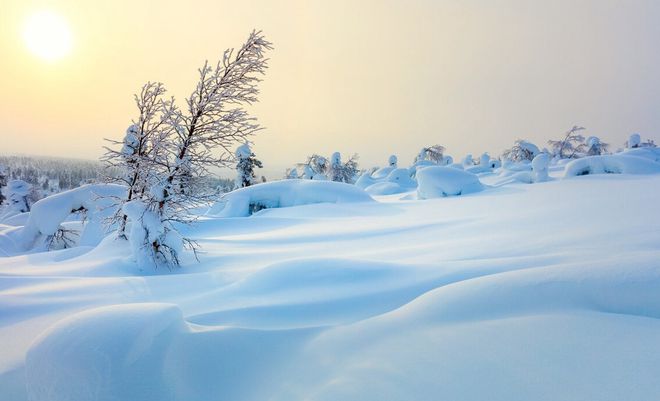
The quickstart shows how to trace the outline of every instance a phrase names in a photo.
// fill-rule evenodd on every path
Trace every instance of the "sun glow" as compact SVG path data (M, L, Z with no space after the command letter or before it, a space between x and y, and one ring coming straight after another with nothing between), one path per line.
M32 15L26 20L23 30L23 37L26 45L30 52L42 59L50 62L58 60L66 56L71 52L72 44L72 35L68 23L63 17L56 13L49 11L41 11Z

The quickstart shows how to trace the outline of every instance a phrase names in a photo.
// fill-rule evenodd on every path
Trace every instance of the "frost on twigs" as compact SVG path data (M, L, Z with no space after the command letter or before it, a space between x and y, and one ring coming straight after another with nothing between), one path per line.
M227 167L236 160L232 151L237 143L243 143L260 128L255 119L243 108L258 100L258 85L267 68L266 51L273 48L260 31L253 31L239 50L227 49L216 64L205 63L199 70L198 82L182 108L172 98L166 99L164 86L160 83L147 83L136 97L138 117L128 129L123 140L113 142L120 150L108 148L105 157L107 165L121 168L124 174L109 178L128 187L127 197L119 200L121 207L109 224L117 224L117 235L130 241L136 261L141 265L165 266L169 267L178 266L183 246L196 250L195 243L181 235L177 227L192 222L191 208L210 202L217 194L205 191L197 183L209 174L209 169L215 167Z

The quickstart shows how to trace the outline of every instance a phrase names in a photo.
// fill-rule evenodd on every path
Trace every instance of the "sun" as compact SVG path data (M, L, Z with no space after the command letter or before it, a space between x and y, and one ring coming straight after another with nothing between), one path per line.
M44 10L33 14L26 20L23 29L23 37L26 45L31 53L45 61L52 62L61 59L70 53L72 48L72 36L67 20L58 14L51 11Z

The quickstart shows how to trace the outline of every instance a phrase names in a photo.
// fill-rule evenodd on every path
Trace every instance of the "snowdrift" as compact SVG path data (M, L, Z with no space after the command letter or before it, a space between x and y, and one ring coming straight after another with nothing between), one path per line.
M275 182L265 183L239 189L224 195L223 199L212 206L206 215L218 217L245 217L263 209L288 207L321 203L338 203L373 202L372 198L361 189L353 185L329 181L303 180L285 180Z
M82 230L79 234L78 245L91 246L98 245L106 232L102 221L113 214L117 210L113 206L118 198L123 197L126 192L126 188L120 185L112 184L89 184L41 199L34 204L27 216L27 220L24 225L0 233L0 252L7 254L14 254L31 250L43 250L44 245L43 241L54 235L72 213L85 212L85 222Z
M485 188L476 175L468 172L450 167L434 166L429 167L425 167L417 171L416 176L418 183L418 187L417 191L419 199L428 199L441 197L462 195L481 191Z
M387 195L405 192L412 190L417 187L417 183L411 178L409 169L401 168L391 169L387 176L383 179L379 180L365 188L365 191L371 195Z
M627 152L625 153L612 155L590 156L574 160L566 164L564 177L570 177L593 174L647 174L660 173L660 163L655 161L649 157L640 156L640 152ZM644 152L649 156L653 155L653 152Z

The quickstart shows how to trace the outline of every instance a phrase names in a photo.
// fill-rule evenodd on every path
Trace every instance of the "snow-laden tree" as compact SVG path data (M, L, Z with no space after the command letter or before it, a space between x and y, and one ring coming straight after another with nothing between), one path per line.
M657 146L656 145L653 140L648 140L644 142L642 142L640 134L636 133L634 133L629 136L628 142L627 140L624 147L628 148L632 148L647 147L654 148Z
M253 117L243 108L257 101L258 84L267 67L266 51L273 48L260 32L254 31L239 50L228 49L214 66L206 62L199 72L198 84L185 102L185 107L180 108L171 100L162 100L163 89L155 92L153 103L156 113L147 113L140 109L140 121L144 117L145 124L133 129L122 144L122 150L111 154L110 160L128 170L126 182L134 195L123 200L122 212L132 224L128 235L134 254L140 265L177 266L184 244L195 250L195 244L179 234L178 225L191 222L190 208L207 201L214 195L191 189L191 185L207 175L211 167L228 167L235 159L231 149L238 143L244 142L260 128ZM140 138L145 140L145 149L140 149ZM131 168L134 158L137 162L138 168ZM130 185L135 175L137 184ZM152 127L151 131L143 127Z
M609 145L605 143L601 142L599 138L595 136L591 136L587 138L585 143L586 153L588 156L601 155L607 152Z
M317 154L312 154L303 165L304 173L305 178L310 179L320 180L324 180L328 179L327 175L330 165L325 157Z
M428 161L432 162L436 164L440 164L443 160L444 155L445 147L436 144L431 146L422 148L416 158L415 163L423 161Z
M134 96L138 112L138 117L127 129L122 141L107 140L112 144L120 146L119 151L105 146L106 152L102 159L112 174L108 175L108 181L125 185L128 189L126 198L116 200L121 204L129 202L135 199L141 199L148 191L151 186L159 181L159 176L165 173L166 160L168 156L168 138L172 135L174 128L168 123L173 109L172 99L167 100L163 98L166 91L162 83L149 82L142 87L140 93ZM126 227L128 216L120 206L115 215L109 223L118 224L117 233L120 238L126 238Z
M466 167L472 166L476 164L475 163L472 154L467 154L464 158L462 162L463 166Z
M584 143L585 139L583 135L578 133L586 128L579 126L574 126L566 132L564 138L560 140L549 140L548 143L551 147L551 153L555 158L564 159L579 158L579 154L584 152L587 145Z
M397 168L398 166L398 159L396 155L391 155L388 160L388 166L392 168Z
M287 169L285 173L285 179L298 179L300 178L296 167L292 167L292 168Z
M262 162L258 160L250 148L248 142L239 146L235 151L235 155L237 162L236 169L237 173L237 177L235 181L235 187L238 188L247 187L256 183L256 176L254 170L256 168L262 168L263 166Z
M328 170L328 176L331 181L350 183L354 183L357 175L359 171L357 161L358 156L354 155L346 162L342 164L340 152L335 152L331 157L330 164Z
M5 197L3 193L6 186L8 177L7 176L7 170L5 166L1 165L0 166L0 206L4 203Z
M502 159L507 161L516 162L531 161L536 155L540 153L539 148L535 145L528 141L520 139L517 139L514 144L510 149L505 150L502 154Z

